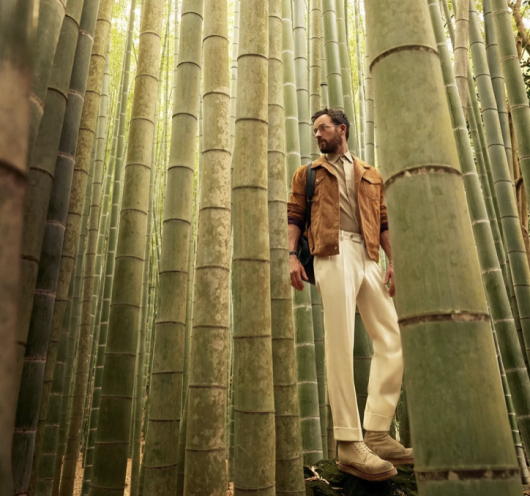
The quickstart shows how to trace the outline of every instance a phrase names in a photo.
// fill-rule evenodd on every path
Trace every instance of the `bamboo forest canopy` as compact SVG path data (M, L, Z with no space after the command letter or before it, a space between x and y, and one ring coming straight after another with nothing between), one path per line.
M530 251L528 197L530 193L530 2L518 0L32 0L0 0L0 496L99 496L115 494L154 496L360 494L481 495L521 495L529 481L530 425ZM383 178L397 291L395 299L403 345L405 380L390 435L415 452L415 469L404 470L391 482L374 486L336 471L337 444L327 388L325 310L316 286L293 291L289 271L287 205L293 175L299 167L320 157L310 116L325 107L343 109L351 122L348 146L353 155L378 169ZM359 313L355 317L355 386L361 419L364 414L373 348ZM380 263L385 269L390 260L382 253Z

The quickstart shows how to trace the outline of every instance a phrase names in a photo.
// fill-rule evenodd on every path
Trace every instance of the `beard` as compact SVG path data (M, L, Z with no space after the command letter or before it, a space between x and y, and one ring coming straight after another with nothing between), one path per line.
M342 139L340 135L335 131L335 135L331 138L327 140L322 140L318 143L320 151L324 154L331 153L335 153L338 149L342 143Z

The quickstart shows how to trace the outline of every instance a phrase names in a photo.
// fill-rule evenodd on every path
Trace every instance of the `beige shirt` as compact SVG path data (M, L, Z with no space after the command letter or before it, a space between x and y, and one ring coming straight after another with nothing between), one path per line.
M361 234L360 228L359 215L355 192L354 173L354 167L353 158L349 151L345 155L341 156L337 154L331 153L326 155L327 160L332 166L338 181L339 186L340 208L340 228L345 231Z

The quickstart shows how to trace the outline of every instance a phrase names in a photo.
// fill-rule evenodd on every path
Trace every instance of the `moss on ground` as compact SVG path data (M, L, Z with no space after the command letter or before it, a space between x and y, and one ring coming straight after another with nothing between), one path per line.
M306 478L306 496L335 496L339 495L346 496L417 496L418 492L416 484L415 477L412 467L408 466L398 467L398 475L388 481L380 482L368 482L351 475L341 472L338 467L335 460L321 460L314 469L306 467L304 471Z

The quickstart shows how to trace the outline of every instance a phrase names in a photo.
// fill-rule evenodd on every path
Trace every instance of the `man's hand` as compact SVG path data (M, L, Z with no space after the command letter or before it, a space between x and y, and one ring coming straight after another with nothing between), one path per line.
M303 266L295 255L289 255L289 266L290 270L291 284L295 289L302 292L304 288L302 280L309 281Z
M392 262L389 263L385 276L384 283L386 286L390 280L391 285L389 291L390 296L393 297L395 296L395 280L393 266Z

